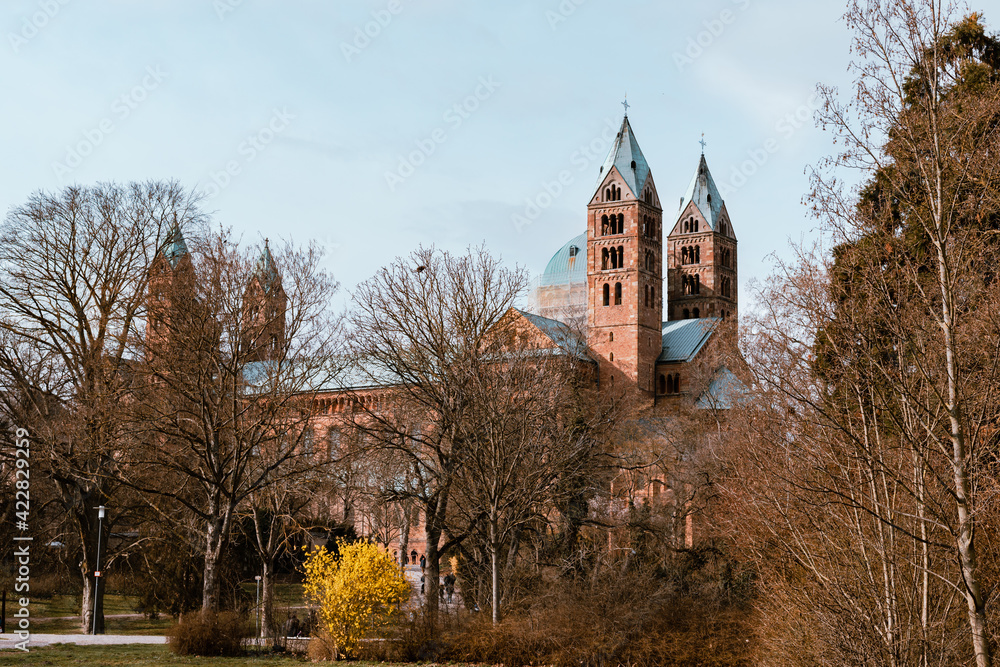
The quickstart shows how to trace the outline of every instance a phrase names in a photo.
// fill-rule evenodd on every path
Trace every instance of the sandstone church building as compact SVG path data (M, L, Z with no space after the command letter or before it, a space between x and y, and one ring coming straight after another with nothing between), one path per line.
M586 231L570 240L552 257L534 290L532 308L536 313L514 309L509 314L543 347L562 348L568 337L581 338L584 361L596 367L599 390L638 396L640 405L655 411L670 411L679 397L688 396L698 407L724 404L737 381L729 370L708 358L724 321L737 319L737 241L726 209L703 155L674 215L668 212L664 228L664 208L649 165L644 157L626 114L586 206ZM306 443L315 451L337 451L356 401L375 401L383 389L349 372L348 377L313 394L313 415ZM149 336L156 337L171 308L170 284L193 282L193 269L181 232L175 229L151 267ZM279 271L266 244L252 285L248 286L247 298L265 300L255 311L275 324L264 329L263 340L247 342L259 351L258 361L270 359L268 352L283 348L285 299ZM391 536L372 514L346 498L316 499L324 511L363 535L378 536L399 559L400 535ZM411 520L404 561L416 562L425 550L420 517ZM636 496L656 496L656 480L646 480L652 489L636 489ZM696 368L700 369L698 386L691 379ZM691 541L690 521L685 541Z

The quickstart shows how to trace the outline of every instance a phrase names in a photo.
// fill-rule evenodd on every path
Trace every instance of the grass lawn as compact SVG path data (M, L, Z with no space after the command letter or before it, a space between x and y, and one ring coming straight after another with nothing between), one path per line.
M175 656L166 646L154 645L110 646L80 646L61 644L47 647L35 648L27 653L16 651L0 651L0 666L28 666L32 665L90 667L131 667L143 665L154 665L160 667L168 667L194 665L217 666L257 665L268 667L302 666L309 663L305 658L275 655L265 655L236 658L202 658ZM353 667L394 667L389 663L376 663L352 661L343 664Z
M176 624L175 618L162 616L154 621L144 617L136 618L105 618L105 634L138 635L163 635L170 628ZM51 620L32 620L31 631L38 633L49 633L53 634L70 633L75 634L80 633L80 622L78 618L59 618Z

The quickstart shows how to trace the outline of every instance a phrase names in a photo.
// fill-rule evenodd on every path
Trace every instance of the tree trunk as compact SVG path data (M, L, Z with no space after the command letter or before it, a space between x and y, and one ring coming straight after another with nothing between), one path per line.
M263 638L276 635L273 619L273 563L267 559L262 560L260 614L261 623L260 636Z
M206 531L205 561L203 575L203 592L202 611L218 611L220 604L220 574L219 567L228 534L230 512L226 512L224 516L210 516L207 522Z
M499 589L498 545L496 518L491 516L490 525L491 576L492 602L492 623L495 625L499 623L499 608L500 604Z
M942 311L941 328L944 339L948 392L947 406L951 436L958 524L957 547L967 603L977 667L991 667L992 663L985 612L985 604L980 585L976 551L973 535L973 524L969 509L970 486L962 407L958 390L959 364L955 335L953 277L947 249L947 240L942 238L942 222L938 217L935 221L938 237L935 241L937 253L939 286L942 297Z

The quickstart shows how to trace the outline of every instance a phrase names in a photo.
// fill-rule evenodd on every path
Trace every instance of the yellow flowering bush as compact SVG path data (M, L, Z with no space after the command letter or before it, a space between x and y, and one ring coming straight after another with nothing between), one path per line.
M340 652L348 656L355 656L362 640L369 637L392 621L410 595L410 586L391 557L377 546L367 542L348 543L338 539L339 559L325 549L317 549L308 554L305 564L306 577L304 591L307 598L319 606L319 620Z

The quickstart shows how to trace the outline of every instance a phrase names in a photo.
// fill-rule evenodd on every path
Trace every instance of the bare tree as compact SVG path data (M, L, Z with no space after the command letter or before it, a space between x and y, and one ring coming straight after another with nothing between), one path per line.
M177 232L171 247L158 257L150 295L153 310L145 342L145 372L138 389L137 422L145 425L145 446L131 468L159 471L159 484L132 481L145 492L182 504L201 524L193 536L205 558L202 608L215 609L219 604L219 564L226 551L237 510L254 495L300 467L286 464L304 453L315 395L332 373L338 335L336 319L330 314L329 300L337 285L319 266L320 256L314 247L303 251L288 245L273 257L269 247L241 251L226 233L220 233L190 253Z
M444 541L455 475L466 451L466 427L476 374L499 350L499 341L489 336L527 282L522 270L508 270L480 247L460 256L422 247L408 257L398 259L356 289L352 318L351 340L357 371L366 385L386 388L376 402L359 395L353 426L364 433L370 445L398 456L407 473L397 492L399 498L409 498L423 509L426 541L427 610L432 617L437 613L439 592L440 560L465 534L452 534Z
M97 562L106 563L106 540L98 544L98 505L110 506L105 532L120 510L115 502L119 487L115 480L122 449L129 446L130 434L121 406L129 391L132 342L144 316L148 267L170 224L177 220L195 227L202 221L193 196L174 183L151 182L126 185L104 184L92 187L70 187L58 193L38 193L9 213L0 232L0 325L5 339L0 358L5 412L9 421L32 432L34 473L49 476L56 484L65 512L72 516L81 548L80 573L83 579L82 626L103 633L103 594L92 586Z
M461 427L465 449L458 462L453 495L456 508L471 532L478 524L489 558L492 621L498 624L501 613L501 554L506 548L510 565L518 549L517 534L529 523L545 519L561 491L560 480L592 470L596 454L605 451L600 440L601 426L608 425L610 410L604 410L593 389L596 369L585 355L585 343L567 327L560 328L562 345L527 336L519 313L513 309L490 331L493 354L474 370L468 384L468 414Z
M837 245L832 259L806 251L760 294L767 308L755 322L750 347L761 392L742 459L772 484L754 485L752 476L736 475L733 479L762 520L758 525L787 556L784 569L770 569L779 581L810 582L821 657L873 664L952 662L966 657L954 644L951 599L964 599L970 650L978 667L992 665L981 551L990 508L983 490L992 468L986 451L997 416L990 400L997 388L996 255L998 78L997 41L986 37L976 14L959 21L950 8L933 0L875 0L851 2L845 19L854 31L857 80L853 104L843 105L829 88L820 120L835 132L841 149L814 178L813 205ZM841 168L862 169L870 179L857 197L846 194L835 176Z

